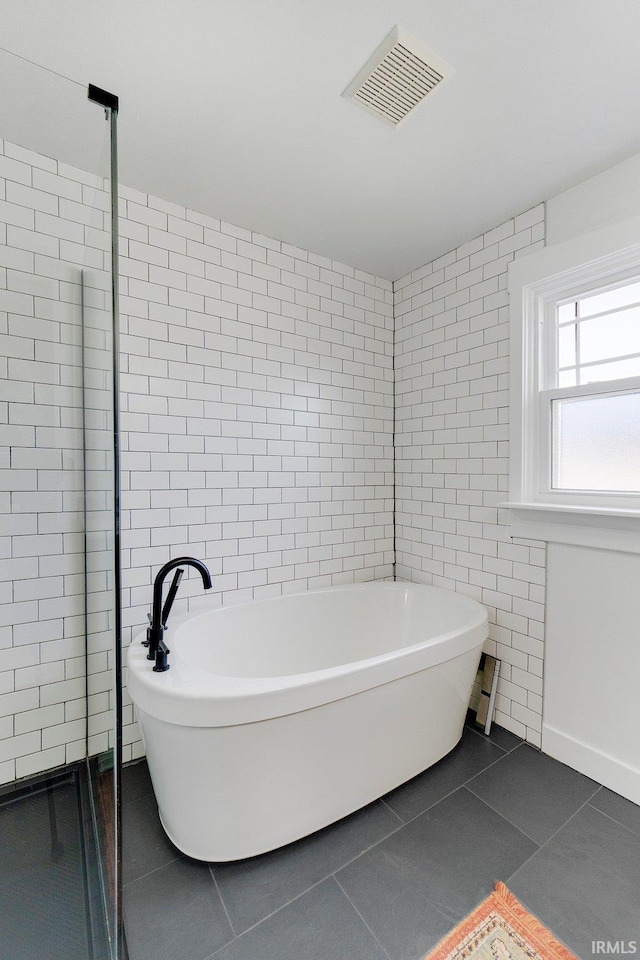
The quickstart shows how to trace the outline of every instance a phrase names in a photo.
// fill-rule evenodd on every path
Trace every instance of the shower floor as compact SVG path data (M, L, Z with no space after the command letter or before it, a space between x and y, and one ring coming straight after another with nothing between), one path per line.
M167 839L160 824L145 762L124 769L124 917L131 960L335 960L420 960L431 947L492 890L495 879L504 880L515 895L583 960L593 960L593 940L617 942L633 953L630 941L640 942L640 808L527 745L506 730L495 726L488 738L468 724L456 749L432 768L350 817L280 850L237 863L207 864L185 858Z
M0 792L0 959L9 960L97 960L109 956L104 920L104 910L88 802L87 774L83 765L61 773L2 788Z

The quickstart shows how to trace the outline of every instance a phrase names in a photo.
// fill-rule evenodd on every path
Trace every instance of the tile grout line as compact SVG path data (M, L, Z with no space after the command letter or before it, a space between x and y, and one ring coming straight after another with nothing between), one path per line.
M411 823L438 804L444 800L450 797L462 788L466 787L473 779L492 767L496 764L504 760L509 754L505 751L504 756L497 758L454 788L430 804L414 816L404 822L404 826ZM520 743L518 747L522 745Z
M510 754L527 742L519 737L519 742L509 749L504 748L497 743L491 740L491 735L486 734L469 723L465 722L463 729L467 729L479 737L483 742L489 742L494 746L501 750L506 754ZM514 738L518 736L513 733ZM511 733L511 730L506 732Z
M364 920L357 909L348 896L337 879L334 872L325 876L305 890L300 893L240 933L234 936L234 939L225 944L220 947L211 955L205 960L212 960L231 943L235 943L247 934L254 930L305 895L329 880L333 880L336 884L367 929L378 943L377 939ZM380 947L388 958L389 956L381 945Z
M576 809L572 815L568 817L556 831L543 843L538 846L538 849L513 872L507 880L511 880L521 870L551 842L558 834L562 830L571 822L584 807L589 805L592 798L598 793L603 786L599 784L597 789Z
M534 856L542 846L539 842L532 837L521 827L517 825L505 815L494 807L486 800L482 797L478 795L470 788L465 783L464 787L473 797L481 802L486 806L494 813L515 829L529 840L536 845L538 849L530 856Z
M479 771L479 773L475 775L445 796L442 800L448 799L460 790L467 789L467 792L476 799L483 803L486 806L494 813L525 837L538 847L531 856L527 858L526 863L539 852L541 846L520 828L515 825L506 817L481 798L479 797L467 788L467 784L477 776L478 776L485 771ZM425 897L426 902L440 912L440 908L437 903L436 903L428 897ZM486 770L493 766L497 763L504 759L502 756L484 768ZM428 811L442 801L439 800L426 809L423 813ZM411 820L413 821L408 821L409 824L423 814L419 814ZM513 749L517 749L525 743L519 744ZM515 875L516 871L510 875L509 879ZM589 802L587 800L582 806ZM505 752L505 757L509 754ZM521 866L525 866L524 862ZM518 870L522 868L519 866Z
M236 932L227 908L224 898L220 889L211 863L207 864L209 873L213 881L215 888L220 900L226 917L233 935L232 942L239 936Z
M401 826L405 825L405 821L403 821L399 814L387 803L384 797L379 798L381 803L383 803L385 807L396 819L400 821Z
M177 862L179 860L185 858L181 853L179 855L154 868L154 869L131 880L127 881L123 884L124 888L149 877L173 863Z
M252 931L290 905L332 877L332 874L328 874L305 890L293 897L288 901L248 927L235 936L231 943L235 942L240 939L248 933ZM208 960L212 960L221 950L225 948L229 944L225 944L218 949Z
M614 823L630 833L640 842L640 833L632 828L628 827L620 821L610 814L607 813L591 803L591 802L598 792L597 790L587 802L592 809L601 814ZM600 789L605 789L603 784Z
M338 879L336 874L334 873L332 877L354 911L380 948L385 956L391 960L390 956L360 912L356 905L355 905Z
M326 874L308 887L298 893L289 900L254 923L245 930L235 936L237 939L256 927L320 885L327 880L333 878L339 885L341 890L342 888L337 879L336 874L389 838L394 835L406 825L402 820L398 826L375 842L371 844L330 872ZM394 811L390 811L396 818L400 819ZM224 901L221 893L220 895L222 900Z

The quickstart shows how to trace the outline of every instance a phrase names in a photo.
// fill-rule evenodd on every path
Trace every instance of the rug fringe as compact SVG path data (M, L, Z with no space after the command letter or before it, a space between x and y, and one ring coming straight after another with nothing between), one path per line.
M470 944L464 940L474 933L479 923L487 919L492 912L509 923L530 941L530 945L544 960L579 960L574 954L557 940L548 928L526 909L502 881L495 881L494 892L490 894L426 955L425 960L452 960L461 956L460 947L465 941L464 956L469 960L475 955L475 949L469 952Z

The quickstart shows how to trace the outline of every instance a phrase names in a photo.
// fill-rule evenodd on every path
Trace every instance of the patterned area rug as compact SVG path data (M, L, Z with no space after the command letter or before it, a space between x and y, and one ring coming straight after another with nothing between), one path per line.
M574 954L559 942L547 928L521 904L502 882L497 882L493 893L488 897L430 952L423 960L577 960Z

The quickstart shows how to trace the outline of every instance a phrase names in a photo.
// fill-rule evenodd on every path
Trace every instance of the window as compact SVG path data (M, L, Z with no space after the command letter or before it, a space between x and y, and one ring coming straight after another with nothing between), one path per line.
M509 270L511 365L510 400L510 479L509 506L512 535L629 550L640 553L640 218L635 218L537 251L512 263Z
M547 303L544 320L540 327L540 352L545 354L546 362L540 362L540 419L541 459L545 465L546 482L538 484L542 497L572 492L586 503L597 502L610 504L622 498L640 497L640 279L603 289L589 290L579 297Z

